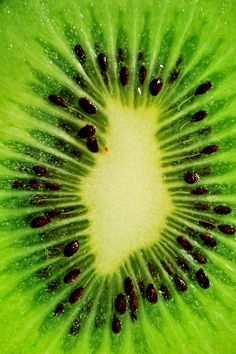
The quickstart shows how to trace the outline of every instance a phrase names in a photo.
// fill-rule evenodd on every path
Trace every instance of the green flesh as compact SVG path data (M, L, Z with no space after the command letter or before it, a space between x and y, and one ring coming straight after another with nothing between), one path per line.
M235 22L236 7L234 2L207 1L143 1L73 0L54 5L52 1L6 0L0 3L0 132L0 164L0 235L0 349L1 353L106 353L234 353L236 344L235 279L235 235L226 235L217 228L209 231L199 225L200 220L221 224L235 225L236 197L235 109L236 105ZM118 316L123 328L119 334L113 333L111 323L115 313L114 302L117 294L124 292L123 280L128 276L133 277L139 302L136 322L131 321L129 311ZM86 148L85 140L77 138L78 130L88 123L96 125L100 153L94 154ZM24 189L11 189L12 181L22 181L26 185L30 179L55 182L63 187L58 191ZM41 228L31 228L30 222L48 210L70 208L65 217L54 218L51 223ZM207 258L207 264L199 264L175 241L179 235L187 235L196 250ZM136 283L142 278L146 286L151 282L158 290L158 303L151 304L140 296ZM117 50L122 47L126 54L124 65L128 67L130 75L128 85L123 87L118 79L121 64L117 63ZM82 113L77 102L80 97L90 97L97 107L96 115L84 115L84 120L78 119L78 112ZM161 266L162 259L189 285L187 291L182 293L177 290L173 280ZM109 65L109 85L104 84L97 62L98 52L106 53ZM48 103L48 94L62 94L72 109L68 110ZM66 258L63 254L64 246L73 239L79 239L80 249L74 257ZM151 95L147 86L154 77L162 77L164 86L156 98ZM148 70L144 86L140 85L138 75L140 64L137 59L139 50L144 52L144 63ZM201 289L194 275L199 268L204 269L211 282L209 289ZM86 67L82 67L72 51L77 43L81 44L87 54ZM81 274L73 284L64 284L63 279L67 271L80 266ZM71 291L79 286L85 287L83 297L75 304L67 304ZM210 233L217 242L217 248L209 248L200 241L198 233ZM186 159L212 144L218 144L219 151L211 155L204 154L197 159ZM197 171L201 181L192 185L185 183L183 177L187 170ZM211 81L214 87L205 94L194 97L194 93L200 83ZM31 170L34 165L46 166L51 173L52 177L39 177ZM181 55L180 75L172 85L167 82ZM217 215L212 208L218 205L228 205L233 211L227 215ZM176 256L184 257L192 271L186 272L176 266ZM207 110L208 116L200 122L191 122L191 115L200 110ZM167 301L160 295L160 284L167 285L173 299ZM194 195L189 191L200 186L209 188L209 195ZM79 73L88 84L84 91L72 78ZM80 330L76 336L68 335L75 319L80 321ZM29 202L34 197L45 197L48 204L32 206ZM55 308L61 302L66 303L65 312L59 316L52 315ZM210 211L199 211L193 206L197 203L209 203ZM59 287L50 293L45 290L55 280L59 280ZM61 127L62 123L71 126L72 133L68 133ZM209 166L213 172L205 176L201 171ZM149 272L148 262L156 267L157 272ZM75 157L72 152L78 149L82 157ZM47 275L42 274L44 267L50 267Z

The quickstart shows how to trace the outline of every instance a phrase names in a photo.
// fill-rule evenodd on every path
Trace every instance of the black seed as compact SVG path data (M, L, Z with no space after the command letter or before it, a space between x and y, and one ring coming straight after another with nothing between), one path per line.
M75 281L79 276L81 272L79 268L76 268L72 270L67 273L64 278L64 283L68 284Z
M145 81L147 73L147 70L145 66L143 64L140 68L139 73L139 80L141 85L143 85Z
M153 304L157 303L158 298L157 297L157 292L153 285L154 284L149 284L146 289L146 297L149 302Z
M172 271L165 261L161 261L161 263L165 271L170 275L174 274L173 273Z
M180 73L180 69L178 68L176 68L170 75L169 79L169 83L172 84L176 81Z
M55 308L53 312L54 316L60 316L64 311L65 306L64 305L63 303L59 303Z
M191 251L193 248L192 244L191 244L185 236L178 236L177 238L177 242L186 250Z
M34 228L39 228L44 226L50 223L51 219L45 216L41 216L37 217L31 221L31 227Z
M199 195L206 194L209 192L207 188L203 187L198 187L195 189L191 190L191 193L195 195Z
M211 236L207 234L201 234L199 235L204 244L208 246L213 248L216 247L216 243L217 244L215 239Z
M118 63L124 62L125 58L125 54L123 49L121 48L119 48L118 51Z
M80 157L81 157L81 153L80 150L76 149L73 149L71 152L72 155L77 158Z
M218 214L219 214L223 215L228 214L232 212L232 209L229 207L224 205L220 205L213 208L213 210Z
M184 175L184 179L186 183L190 184L194 184L194 183L198 182L199 178L198 174L196 172L192 171L187 171Z
M79 60L81 64L84 64L86 60L86 55L84 50L80 44L76 44L74 48L74 52Z
M210 208L209 204L205 203L198 203L194 204L194 207L198 210L202 211L206 211L210 210Z
M213 86L211 82L209 81L206 82L199 85L195 92L195 95L201 95L209 91L212 87Z
M84 289L81 287L76 288L70 295L69 298L69 302L72 303L76 303L81 297L83 293Z
M209 229L213 229L217 226L211 222L205 221L199 221L199 224L203 227Z
M80 129L78 133L78 137L80 138L84 138L86 139L95 135L96 132L96 128L92 125L91 124L87 124L87 125Z
M191 119L193 122L197 122L203 120L208 114L208 112L204 110L199 111L195 112L191 118Z
M219 148L218 147L217 145L213 144L212 145L206 146L206 147L202 149L201 153L204 154L211 154L217 152Z
M121 323L119 319L114 315L112 322L112 329L114 333L118 334L121 330Z
M53 182L45 182L45 187L50 190L53 191L57 191L61 189L61 185L57 183Z
M183 258L177 257L177 263L181 269L182 268L184 270L189 271L189 266L185 261Z
M163 86L163 80L160 78L156 78L152 80L149 85L149 90L152 96L157 96L158 92L159 93Z
M47 168L43 166L38 165L34 165L36 166L32 166L34 167L32 168L35 173L40 176L48 176L49 173Z
M199 263L201 264L205 264L207 263L207 259L202 255L196 252L192 253L193 258Z
M44 213L46 217L50 218L50 219L58 216L61 215L61 211L56 209L52 209L48 211L47 211Z
M78 251L79 247L80 246L78 241L76 240L74 240L72 241L65 246L64 250L64 254L66 257L70 257L72 256Z
M195 275L199 285L200 285L200 287L204 289L209 288L210 284L209 280L203 269L202 268L198 270Z
M183 292L187 290L187 285L183 279L177 275L176 274L174 278L176 286L176 287L179 291Z
M142 296L143 297L145 297L145 286L143 280L140 280L138 284L139 289Z
M133 313L134 312L138 309L138 300L136 295L133 291L130 295L130 302L129 300L130 305L130 309Z
M86 87L86 83L82 75L78 74L74 77L74 80L81 88L85 88Z
M99 150L98 141L96 137L89 137L86 144L89 151L94 152L92 153L97 153Z
M138 56L138 60L139 62L143 62L144 60L144 52L143 51L139 51Z
M88 114L92 114L90 115L96 114L97 109L95 105L88 99L84 97L79 99L79 104L82 109Z
M51 292L55 291L58 287L59 285L59 281L51 281L53 282L49 283L46 289L47 292Z
M72 325L70 329L70 335L74 336L78 334L80 328L80 324L79 320L75 320Z
M41 186L41 182L37 180L29 180L27 184L27 187L33 189L38 190Z
M127 67L122 67L120 71L120 81L122 85L122 86L126 86L128 84L129 76L129 71Z
M11 185L13 189L18 189L22 187L23 185L22 181L14 180L16 181L13 181Z
M98 63L102 72L105 73L107 72L108 68L108 63L107 58L104 53L99 53L97 60L98 60Z
M115 300L115 308L118 313L123 314L126 312L126 299L125 295L120 293L121 294L118 294Z
M224 233L230 235L236 234L235 233L235 228L233 226L226 224L222 224L224 225L218 225L219 230Z
M53 103L54 105L62 107L67 108L68 106L64 99L60 96L55 94L50 94L48 97L49 101Z
M130 316L133 322L135 322L137 320L137 316L136 312L132 311L130 312Z
M166 300L170 300L171 299L171 295L168 289L165 285L161 285L160 288L160 290L164 299Z
M128 295L129 296L133 291L134 293L134 288L133 281L131 277L127 277L124 281L124 288L126 295Z

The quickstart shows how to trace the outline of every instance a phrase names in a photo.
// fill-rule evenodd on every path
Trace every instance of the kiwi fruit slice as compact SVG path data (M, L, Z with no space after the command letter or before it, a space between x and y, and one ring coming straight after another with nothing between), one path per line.
M0 339L2 353L205 353L234 353L236 344L235 287L235 265L236 159L235 146L236 126L235 1L169 1L153 0L141 1L75 0L54 2L49 0L2 0L0 4L0 123L1 127L0 212Z

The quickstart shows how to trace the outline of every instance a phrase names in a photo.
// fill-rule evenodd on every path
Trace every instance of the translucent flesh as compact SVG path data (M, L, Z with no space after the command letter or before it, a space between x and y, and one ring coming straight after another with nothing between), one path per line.
M193 237L192 243L209 259L204 268L212 284L206 291L200 288L192 274L201 267L186 252L179 249L175 239L187 227L204 232L197 222L201 219L212 219L217 223L235 225L236 200L235 195L235 137L236 131L235 116L236 68L235 61L235 2L209 1L112 1L65 1L56 5L51 1L13 1L0 3L0 141L1 153L0 186L1 190L0 231L0 348L2 353L178 353L234 353L236 344L235 291L235 236L224 235L217 229L210 231L217 241L217 249L211 250ZM89 90L85 92L97 105L99 113L96 117L86 117L88 122L96 125L101 151L96 156L88 152L84 143L59 128L59 121L74 124L76 133L85 123L48 103L47 96L65 88L78 97L84 96L83 89L74 82L73 76L79 72L88 82ZM136 277L138 273L159 289L160 282L166 282L172 295L172 301L165 301L158 291L159 302L154 306L139 296L138 320L133 324L128 313L121 316L122 330L118 336L111 331L115 295L123 290L123 280L126 275ZM28 190L12 190L12 180L35 178L31 170L22 170L22 166L29 168L40 162L52 170L55 182L63 184L62 191L54 193ZM69 218L55 221L44 229L46 233L30 228L28 220L44 211L44 206L33 207L28 203L31 196L47 194L48 207L75 207L78 212L70 214ZM161 270L157 277L150 274L145 260L149 260L161 269L160 259L165 258L174 267L177 253L189 261L193 272L189 276L178 268L178 273L188 282L188 290L181 295L165 271ZM86 285L85 295L80 303L68 305L63 316L54 317L52 313L58 303L67 300L72 288L63 284L63 278L68 269L79 264L82 270L78 284ZM202 169L210 166L214 173L202 177L200 182L211 191L207 196L200 197L190 194L190 186L183 183L183 173L189 169ZM53 249L75 238L79 238L81 245L78 257L66 262L62 254L52 256ZM225 216L194 210L193 204L200 201L213 205L228 204L234 212ZM116 60L118 47L123 47L127 55L125 62L130 71L129 85L123 88L119 81L119 65ZM96 43L106 53L109 63L109 86L104 85L96 60ZM119 225L114 225L114 237L108 247L109 225L115 224L117 210L123 208L123 201L132 187L135 193L134 199L127 199ZM137 53L143 49L148 72L144 86L139 85ZM210 144L219 144L219 153L194 160L184 160ZM85 70L73 54L73 47L78 42L82 43L88 58L88 66ZM157 97L150 96L148 84L156 76L161 76L165 86ZM55 147L55 141L63 141L84 153L82 159L76 159L68 152ZM190 99L200 83L209 80L214 84L212 90L194 100ZM168 77L182 54L183 58L180 77L173 85L168 85ZM208 119L196 124L190 123L189 117L198 109L207 109ZM122 159L119 148L127 148L121 143L123 134L131 143L132 151ZM79 314L81 327L77 336L69 336L70 326ZM38 279L35 274L45 266L51 266L53 271L46 280ZM51 293L44 291L49 283L60 278L60 288ZM118 259L116 257L119 229L124 237ZM118 157L124 164L124 174L115 170ZM95 327L97 315L103 324L99 329ZM60 162L56 165L48 161L50 155ZM208 135L199 132L211 126L212 130ZM107 212L100 223L101 207ZM131 186L124 181L131 176L134 180ZM136 169L127 167L133 159ZM111 175L106 174L105 158ZM113 140L112 129L118 130ZM157 193L153 193L155 177ZM110 102L115 102L113 114ZM129 128L125 132L125 118ZM110 191L106 197L105 185ZM143 175L145 184L139 182ZM143 129L145 119L148 127ZM144 162L141 166L138 157Z

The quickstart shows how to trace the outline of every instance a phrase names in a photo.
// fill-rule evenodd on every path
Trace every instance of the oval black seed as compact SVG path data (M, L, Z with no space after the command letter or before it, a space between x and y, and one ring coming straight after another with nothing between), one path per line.
M11 185L13 189L18 189L22 187L23 187L23 183L20 181L16 180L14 181L13 181Z
M145 286L143 280L140 280L138 284L139 289L142 296L143 297L145 297Z
M38 165L34 165L36 166L32 166L34 167L32 168L35 173L40 176L47 176L49 173L47 168L43 166Z
M206 82L199 85L195 92L195 95L201 95L209 91L212 87L213 86L211 82L210 81L206 81Z
M89 137L86 143L88 150L94 153L97 153L99 150L98 141L96 137Z
M83 97L79 99L79 103L80 107L88 114L92 114L90 115L96 114L97 109L95 105L88 99L84 97Z
M138 309L138 299L135 293L133 291L130 295L130 301L129 299L130 309L133 313L134 312Z
M123 49L121 48L118 49L118 54L117 59L118 57L118 63L120 63L124 62L125 58L125 53Z
M121 294L118 294L115 300L115 308L118 313L123 314L126 312L126 299L125 295L120 293Z
M52 191L57 191L61 189L61 185L57 183L53 182L45 182L45 184L44 184L47 190L48 189Z
M49 101L53 103L54 105L62 107L67 108L68 106L64 99L60 96L55 94L50 94L48 97Z
M204 244L208 246L213 248L216 247L216 243L217 244L215 239L211 236L207 234L201 234L199 235Z
M185 261L183 258L177 257L177 263L181 269L182 268L184 270L189 271L189 266Z
M229 207L224 205L220 205L213 208L213 210L218 214L219 214L223 215L228 214L232 212L232 209Z
M118 334L121 330L121 323L119 319L114 315L112 322L112 329L114 333Z
M50 209L52 210L47 210L49 211L44 212L45 216L51 219L56 217L60 215L61 215L61 211L56 209Z
M34 228L39 228L44 226L50 223L51 219L45 216L41 216L34 218L31 222L31 227Z
M207 259L202 255L196 252L192 253L193 258L199 263L201 264L205 264L207 263Z
M64 311L65 306L64 305L63 303L59 303L55 308L53 312L53 315L56 316L60 316Z
M92 125L91 124L87 124L87 125L81 128L78 133L78 137L81 138L87 139L88 138L94 136L96 132L96 128Z
M149 90L152 96L157 96L157 95L161 90L163 86L163 80L160 78L156 78L152 80L149 85Z
M197 182L198 182L199 178L198 174L195 172L190 170L188 171L184 174L184 181L189 184L193 184Z
M72 325L70 329L70 335L74 336L78 334L80 328L80 324L79 320L75 320Z
M69 298L69 302L72 303L76 303L81 297L83 293L84 289L81 287L76 288L70 295Z
M58 287L59 285L59 281L55 280L56 281L51 281L53 282L49 283L46 289L47 292L51 292L55 291Z
M72 256L78 251L79 247L80 246L78 241L76 240L74 240L72 241L65 246L64 250L64 254L66 257L70 257Z
M144 60L144 52L143 51L139 51L138 56L138 60L139 62L143 62Z
M198 187L195 189L191 190L191 194L197 195L201 195L206 194L209 192L207 188L203 187Z
M27 187L33 189L38 190L41 186L41 182L37 180L36 180L32 179L34 180L29 180L27 184Z
M186 291L187 289L187 285L183 279L177 275L176 274L174 278L177 290L181 291L182 292Z
M212 145L206 146L206 147L202 149L201 153L204 154L211 154L217 152L219 148L217 145L213 144Z
M210 205L206 203L197 203L193 205L195 206L194 207L198 210L202 211L206 211L210 210Z
M235 234L235 228L233 226L226 224L221 224L223 225L218 225L219 230L224 233L230 235L231 235Z
M203 120L208 114L208 112L204 110L199 111L195 112L191 118L191 119L193 122L197 122Z
M139 70L139 80L141 85L143 85L145 81L147 73L147 70L145 66L143 65L142 65Z
M134 293L134 288L133 281L131 277L127 277L124 281L124 288L126 295L128 295L129 296L133 291Z
M76 44L74 48L74 52L79 60L81 64L84 64L86 60L86 55L84 50L80 44Z
M165 285L161 285L160 288L161 293L163 297L165 300L169 300L171 299L171 295L168 289Z
M68 284L74 282L79 276L81 272L79 268L76 268L72 270L67 273L64 278L64 283Z
M105 73L107 72L108 68L108 63L107 58L104 53L99 53L97 60L98 60L98 63L102 72Z
M217 226L211 222L207 221L199 221L199 224L203 227L209 229L213 229Z
M120 81L122 85L122 86L126 86L128 84L129 76L129 71L127 67L122 67L120 71Z
M177 68L170 74L169 79L169 83L172 84L176 81L180 73L180 70L181 69Z
M200 287L204 289L209 288L210 284L209 280L203 269L202 268L198 270L195 275L199 285L200 285Z
M157 297L157 292L153 285L154 284L149 284L146 289L146 297L148 301L152 304L158 303L157 302L158 298Z
M191 251L193 248L192 244L191 244L185 236L178 236L177 238L177 242L186 250Z

